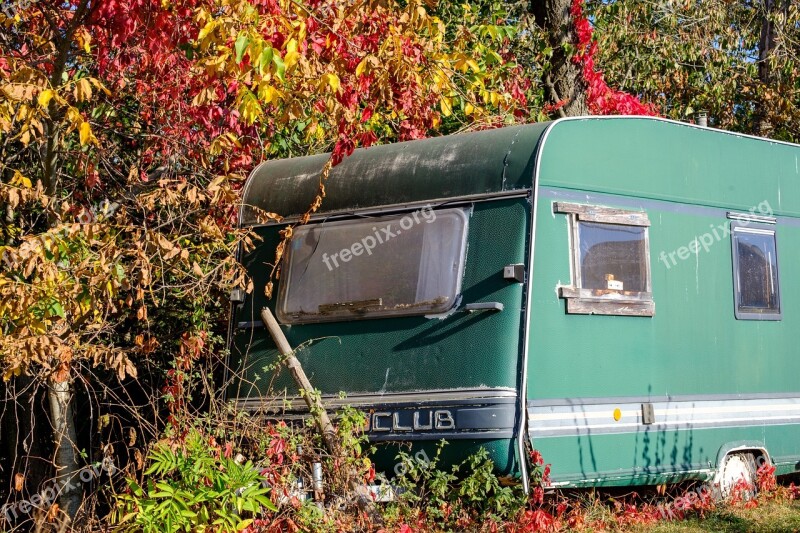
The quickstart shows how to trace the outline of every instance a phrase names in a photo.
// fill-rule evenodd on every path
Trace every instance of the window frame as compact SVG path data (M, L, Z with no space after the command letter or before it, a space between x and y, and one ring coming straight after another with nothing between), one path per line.
M646 212L620 209L594 205L579 204L566 202L553 202L553 213L566 214L568 228L571 281L571 286L558 286L559 297L566 300L566 314L586 314L651 317L655 315L655 305L652 294L652 272L650 256L649 219ZM646 291L622 291L611 289L591 289L582 287L579 226L581 222L613 225L644 227L644 252L646 279Z
M781 286L777 232L775 226L760 220L747 220L733 219L730 224L733 281L734 305L734 315L737 320L776 321L781 321L783 312L781 300ZM737 233L745 233L765 235L771 235L773 240L775 255L775 277L777 281L776 297L778 310L763 312L741 311L741 292L739 284L739 261Z
M323 314L311 314L304 316L293 313L286 313L284 308L291 289L291 270L292 248L287 244L282 266L283 274L281 281L276 302L276 315L280 323L290 325L298 325L409 317L420 317L439 318L452 312L460 303L468 249L470 221L472 210L471 206L448 207L432 210L438 217L445 213L455 215L461 222L460 246L460 254L458 258L457 270L454 276L454 292L450 301L450 306L443 310L433 309L421 309L417 310L410 306L406 308L390 310L381 309L375 312L354 313L350 315L338 314L327 316ZM399 224L402 219L411 217L416 211L403 211L399 212L381 213L379 215L360 216L327 222L323 221L302 226L303 229L315 226L322 228L326 225L339 224L356 224L363 221L366 225L386 227ZM416 226L424 222L416 222ZM359 241L354 239L354 243Z

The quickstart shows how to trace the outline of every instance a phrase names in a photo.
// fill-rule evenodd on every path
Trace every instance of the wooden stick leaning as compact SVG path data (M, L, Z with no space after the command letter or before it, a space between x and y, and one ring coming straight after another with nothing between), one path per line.
M285 363L293 377L304 400L316 422L325 442L326 447L333 457L340 457L340 448L336 436L335 428L331 422L318 394L314 390L292 348L269 308L264 307L261 312L261 318L277 347L279 351L285 358ZM349 481L350 488L355 495L359 507L364 511L378 524L383 522L367 490L351 477Z
M329 453L335 456L339 454L339 448L334 427L323 405L319 396L314 390L292 348L269 308L264 307L261 312L261 318L274 341L280 353L285 359L285 363L298 387L299 391L317 424L322 435Z

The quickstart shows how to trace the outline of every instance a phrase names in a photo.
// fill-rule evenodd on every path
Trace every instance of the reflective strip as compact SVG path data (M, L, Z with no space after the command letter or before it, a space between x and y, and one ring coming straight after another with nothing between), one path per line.
M323 395L321 399L327 410L333 410L342 408L346 406L359 407L390 406L401 404L428 405L432 403L437 404L443 402L464 402L469 403L474 400L501 398L518 398L515 389L508 387L491 387L470 389L441 389L407 392L375 393L364 393L350 394L343 398L331 395ZM290 397L259 397L241 398L236 401L237 408L252 411L265 411L270 412L307 410L303 398L299 396ZM484 403L479 401L471 403Z
M800 396L779 398L763 398L716 400L694 400L652 402L656 421L652 424L642 424L642 403L637 401L626 401L622 398L610 399L613 403L572 403L552 404L552 400L546 402L550 405L537 405L536 401L528 402L529 432L531 437L592 435L652 431L681 430L762 425L800 424ZM619 410L621 415L617 422L614 417L615 410Z

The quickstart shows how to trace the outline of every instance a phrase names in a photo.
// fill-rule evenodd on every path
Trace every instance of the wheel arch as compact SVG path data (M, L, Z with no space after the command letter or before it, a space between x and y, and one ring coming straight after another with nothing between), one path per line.
M739 453L753 452L758 467L765 463L759 462L757 458L762 457L770 464L772 464L772 460L765 443L761 441L751 440L744 440L726 443L721 446L717 454L716 464L714 466L715 473L720 471L728 456Z

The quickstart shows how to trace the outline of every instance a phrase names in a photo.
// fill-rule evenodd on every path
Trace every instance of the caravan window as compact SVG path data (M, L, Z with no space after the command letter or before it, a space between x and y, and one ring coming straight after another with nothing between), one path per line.
M646 292L648 270L646 250L646 227L617 224L605 224L578 221L577 225L580 278L580 287L588 289L612 289L622 291Z
M463 273L468 217L464 209L433 210L428 207L402 216L389 216L314 224L297 227L289 244L278 303L278 318L285 323L304 323L408 315L436 314L446 312L455 305Z
M781 316L778 269L776 237L773 229L769 228L749 227L749 224L731 223L732 235L735 297L735 315L737 319L780 320Z
M568 313L643 316L653 316L655 312L650 283L649 234L649 220L646 213L598 206L557 202L553 205L555 212L567 214L571 247L570 254L572 277L571 285L559 287L560 296L567 300L566 309Z

